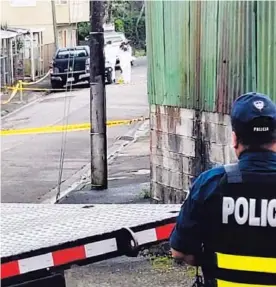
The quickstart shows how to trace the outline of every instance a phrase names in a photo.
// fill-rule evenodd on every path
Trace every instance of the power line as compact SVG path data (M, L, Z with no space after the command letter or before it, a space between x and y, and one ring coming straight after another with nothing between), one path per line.
M58 182L56 200L57 202L59 198L61 191L61 187L63 171L65 155L67 140L67 128L63 131L62 136L60 153L59 166ZM66 82L66 89L65 93L69 96L65 96L64 106L63 117L63 125L67 127L68 127L69 115L70 111L71 97L72 92L73 84L74 83L70 82L69 89L69 94L68 91L68 86ZM70 74L69 70L70 62L70 55L68 58L66 79L67 78L68 79ZM75 59L75 55L74 53L72 64L73 70L74 70ZM70 34L71 45L72 47L72 28L71 30L71 36ZM76 12L77 15L79 11L79 9L76 10L78 11L73 10L73 14ZM66 110L67 99L68 97L68 105ZM73 0L74 4L76 0Z

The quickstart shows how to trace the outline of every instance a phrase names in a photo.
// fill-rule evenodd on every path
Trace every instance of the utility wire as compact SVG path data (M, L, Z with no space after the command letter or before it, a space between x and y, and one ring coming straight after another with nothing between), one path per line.
M66 81L66 89L65 94L66 94L64 103L63 118L63 126L65 127L62 133L61 146L60 153L59 166L58 183L57 190L56 201L58 201L60 196L61 190L62 177L63 173L65 155L67 140L67 129L69 118L72 90L73 86L73 82L70 82L69 87L69 93L68 90L68 86ZM69 49L69 54L67 68L67 78L68 80L70 74L69 69L70 65L70 51ZM73 16L74 16L75 11L78 16L79 9L79 5L77 5L77 9L73 9ZM73 54L73 61L72 66L74 71L75 58L75 54ZM70 36L71 42L71 46L73 46L72 32L72 28L71 30L71 38ZM72 3L73 7L77 0L73 0ZM67 98L69 97L67 109L66 110ZM70 29L72 24L70 22ZM70 2L68 2L68 5L70 5ZM71 73L72 77L74 73Z

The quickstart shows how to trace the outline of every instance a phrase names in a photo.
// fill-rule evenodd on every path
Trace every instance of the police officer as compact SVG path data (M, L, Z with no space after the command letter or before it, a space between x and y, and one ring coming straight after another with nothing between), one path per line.
M173 257L182 260L191 265L202 267L204 278L204 286L237 287L276 286L276 105L267 96L256 93L249 93L239 97L233 104L231 119L233 133L233 146L238 159L238 163L214 168L201 174L193 184L188 197L182 207L170 239Z

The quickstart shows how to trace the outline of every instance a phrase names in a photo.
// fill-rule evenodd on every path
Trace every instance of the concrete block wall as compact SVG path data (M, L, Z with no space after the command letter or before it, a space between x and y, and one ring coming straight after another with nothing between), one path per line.
M230 117L229 115L224 115L217 113L203 112L201 115L201 121L202 139L204 142L205 147L207 147L208 155L207 159L208 163L212 165L217 164L224 164L234 162L236 161L236 157L234 151L232 147L232 133Z
M150 113L151 135L151 192L152 198L158 202L167 203L181 203L185 198L193 180L200 172L209 168L216 164L221 164L235 161L235 157L234 152L231 147L231 129L229 116L212 113L198 113L194 110L168 106L152 105Z

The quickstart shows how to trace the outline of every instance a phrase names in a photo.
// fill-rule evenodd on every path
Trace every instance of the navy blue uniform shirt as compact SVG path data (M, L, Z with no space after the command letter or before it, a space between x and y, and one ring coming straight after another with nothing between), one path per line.
M200 214L201 204L210 196L214 193L221 179L225 173L224 167L223 166L217 167L202 173L195 181L192 186L188 197L182 206L179 216L178 216L175 228L170 237L170 246L174 249L185 254L194 255L200 254L201 250L202 242L200 234L201 230L203 230L199 223L205 221L200 219L205 214ZM239 166L241 171L260 171L267 172L276 171L276 153L269 151L244 151L239 158ZM204 222L204 224L208 224L208 222Z

